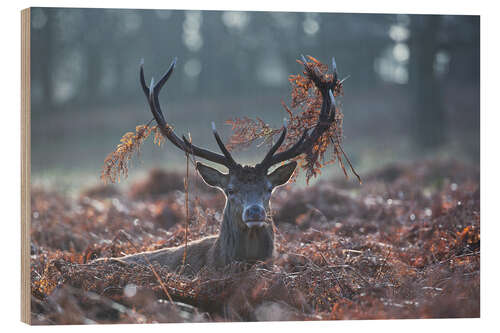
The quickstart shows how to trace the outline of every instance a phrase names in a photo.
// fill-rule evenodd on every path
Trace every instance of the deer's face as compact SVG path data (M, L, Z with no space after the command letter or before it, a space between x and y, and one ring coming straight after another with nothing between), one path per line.
M197 170L206 183L211 186L221 189L225 194L227 198L227 206L230 208L232 216L244 227L251 228L259 228L265 226L270 219L270 210L269 203L272 191L278 186L285 184L290 178L296 167L297 163L293 161L278 168L269 174L265 171L252 167L245 166L234 170L230 170L229 174L224 174L215 169L197 162Z

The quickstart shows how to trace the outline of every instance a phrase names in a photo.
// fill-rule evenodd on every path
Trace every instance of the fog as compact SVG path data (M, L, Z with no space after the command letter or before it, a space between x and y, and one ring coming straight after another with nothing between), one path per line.
M402 15L311 13L82 9L33 8L31 17L32 171L35 182L56 180L64 184L99 181L100 168L106 155L114 149L123 134L152 118L138 81L139 63L144 58L146 77L160 78L175 56L179 58L175 72L159 97L167 119L179 134L190 133L196 144L216 150L209 122L214 121L225 139L232 133L224 120L236 117L259 117L274 126L279 126L285 114L281 101L290 102L288 76L303 70L296 60L301 54L310 55L327 64L334 55L341 77L347 77L341 102L344 118L344 149L357 169L364 172L392 163L405 163L424 158L456 158L479 166L479 16ZM143 145L140 157L135 159L130 172L131 176L138 175L152 167L179 168L184 164L184 155L169 144L158 149L151 141ZM237 160L250 164L255 163L264 155L263 148L236 153ZM343 172L335 166L328 166L328 176L341 177Z

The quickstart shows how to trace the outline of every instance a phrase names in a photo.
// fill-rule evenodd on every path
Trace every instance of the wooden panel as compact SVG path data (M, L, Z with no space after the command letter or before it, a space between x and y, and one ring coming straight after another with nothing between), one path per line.
M30 269L30 230L31 206L30 196L31 182L30 178L31 166L31 151L30 102L30 8L21 11L21 111L21 320L27 324L31 324Z

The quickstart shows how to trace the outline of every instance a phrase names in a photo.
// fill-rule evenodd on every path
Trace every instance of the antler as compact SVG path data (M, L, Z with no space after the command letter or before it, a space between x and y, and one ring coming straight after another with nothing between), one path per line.
M182 139L177 136L170 125L168 125L161 110L158 97L160 91L171 75L176 65L177 58L175 58L167 71L155 85L154 78L152 78L149 88L145 83L143 66L145 61L141 60L140 67L140 82L144 93L147 99L152 113L163 136L165 137L177 147L185 152L225 166L229 169L232 169L238 166L225 146L216 130L214 122L212 124L213 133L217 143L223 155L195 146L182 135Z
M279 139L272 147L263 160L257 167L267 170L267 169L276 164L293 158L305 153L310 152L312 148L325 131L327 131L334 122L336 113L336 105L333 92L338 80L335 59L332 57L332 62L333 80L328 80L324 78L324 74L320 72L317 68L309 64L303 55L301 56L305 69L305 73L314 83L319 90L323 99L318 121L310 134L309 133L310 129L305 129L301 137L293 146L286 150L279 153L275 154L284 141L287 131L285 123Z

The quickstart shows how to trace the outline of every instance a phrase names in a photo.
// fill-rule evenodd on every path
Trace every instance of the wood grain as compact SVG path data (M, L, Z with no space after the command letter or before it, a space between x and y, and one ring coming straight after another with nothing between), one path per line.
M30 203L31 175L31 152L30 93L30 8L21 11L21 321L30 325L31 321L30 262L30 229L31 207Z

